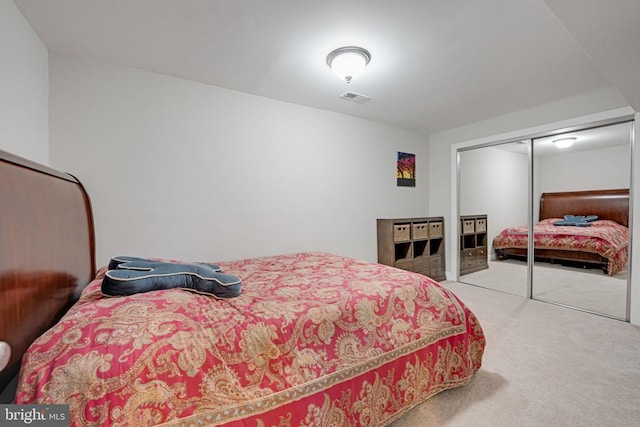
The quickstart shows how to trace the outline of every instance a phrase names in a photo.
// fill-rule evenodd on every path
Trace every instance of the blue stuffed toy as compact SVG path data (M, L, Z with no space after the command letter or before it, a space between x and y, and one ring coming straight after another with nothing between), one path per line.
M592 222L598 219L598 216L594 215L590 215L586 216L582 215L564 215L564 218L565 219L553 222L554 225L559 226L575 226L586 227L591 226L591 222Z
M109 296L122 296L157 290L172 289L182 289L210 295L219 298L231 298L239 295L241 291L241 280L236 276L222 273L220 267L214 264L200 263L189 264L185 263L173 263L126 256L111 257L108 268L102 283L102 294Z

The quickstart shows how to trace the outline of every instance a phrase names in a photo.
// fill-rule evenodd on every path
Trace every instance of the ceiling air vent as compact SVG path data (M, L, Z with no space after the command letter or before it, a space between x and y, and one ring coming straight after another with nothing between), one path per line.
M358 103L363 103L369 101L371 98L365 95L349 91L340 95L340 98L343 99Z

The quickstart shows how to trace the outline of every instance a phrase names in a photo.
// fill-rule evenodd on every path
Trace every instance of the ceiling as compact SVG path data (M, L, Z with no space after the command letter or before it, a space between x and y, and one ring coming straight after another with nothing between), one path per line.
M640 0L362 0L356 1L246 0L14 0L17 6L50 51L156 72L270 98L369 119L425 134L444 130L574 96L613 87L640 112L640 47ZM361 46L369 50L373 58L362 76L349 84L335 77L325 63L326 55L335 48L347 45ZM362 105L338 97L348 89L372 98Z

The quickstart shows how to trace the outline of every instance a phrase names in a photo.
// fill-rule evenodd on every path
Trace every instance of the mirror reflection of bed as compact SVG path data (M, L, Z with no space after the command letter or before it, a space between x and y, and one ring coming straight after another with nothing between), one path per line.
M528 207L531 205L534 225L541 221L554 222L569 214L578 215L597 215L600 221L609 220L627 227L629 218L630 148L630 123L622 123L570 133L577 141L570 150L557 149L551 141L566 135L556 136L486 147L460 152L460 215L464 215L466 210L478 211L484 207L489 216L490 240L488 269L459 277L462 282L527 297L528 286L527 245L526 237L517 247L500 248L496 251L494 239L507 228L525 226L528 221ZM627 260L620 256L613 262L595 251L595 243L589 248L563 248L541 249L536 243L535 258L531 273L532 298L621 319L626 318L629 270ZM529 144L533 144L533 199L529 206L528 193ZM574 226L555 226L557 230L578 234L598 227ZM499 163L504 176L508 174L509 180L491 179L490 164ZM620 237L612 247L627 249L628 237ZM478 194L477 187L484 184L493 191ZM555 241L558 246L567 245L568 236ZM484 164L483 169L477 164L481 158ZM515 164L521 165L519 171L515 172ZM602 190L623 189L607 193Z
M608 314L623 318L625 314L628 271L628 209L629 193L627 189L572 192L543 193L541 200L540 220L534 227L535 262L533 276L533 298L579 307L597 313ZM480 275L470 278L476 283L491 283L494 288L513 293L508 282L514 277L526 277L527 236L528 227L507 227L493 239L493 248L498 260L491 264L493 270L490 274ZM563 219L567 214L579 218L581 212L585 212L584 218L591 215L594 219L590 221L578 221L574 224ZM591 250L600 251L603 255L596 253Z

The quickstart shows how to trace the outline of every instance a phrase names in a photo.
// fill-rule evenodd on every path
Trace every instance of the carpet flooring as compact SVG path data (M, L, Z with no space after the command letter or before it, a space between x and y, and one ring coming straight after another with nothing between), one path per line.
M487 343L482 366L468 385L440 393L412 410L393 423L391 427L460 426L640 426L640 328L621 321L559 306L456 282L443 282L444 286L454 291L476 314L485 332Z

